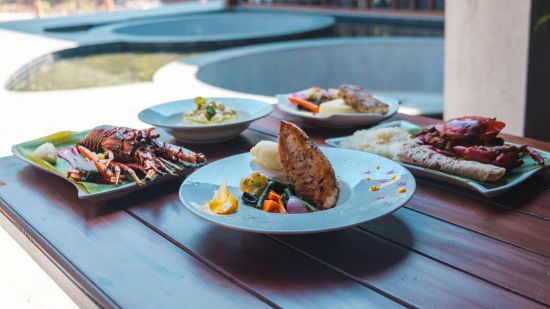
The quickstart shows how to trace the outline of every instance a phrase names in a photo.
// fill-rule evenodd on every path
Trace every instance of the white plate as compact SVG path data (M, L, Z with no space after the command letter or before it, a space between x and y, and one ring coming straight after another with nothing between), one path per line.
M408 170L393 161L371 154L353 150L321 147L334 168L341 191L337 205L333 209L302 214L285 214L268 213L246 205L241 200L242 193L238 188L240 179L248 175L255 170L263 171L253 162L253 158L248 152L216 161L193 172L183 183L179 191L180 201L194 214L208 221L228 228L250 232L280 234L295 234L314 233L347 228L388 214L398 209L410 199L416 188L415 180ZM214 192L226 178L231 192L239 201L239 209L235 214L227 215L212 214L204 210L204 206L212 197ZM371 191L370 188L375 185L381 188L377 191ZM405 193L399 193L397 188L405 188Z
M235 138L248 127L251 122L267 116L273 111L273 105L265 102L251 99L241 98L211 98L209 97L205 99L224 103L226 107L236 110L238 114L237 118L218 124L187 124L183 122L183 113L193 111L196 107L194 99L190 99L170 102L157 105L147 108L139 113L138 118L145 123L162 128L177 139L184 142L197 143L213 143L228 140Z
M284 112L290 115L301 119L308 124L321 127L338 128L350 128L376 124L391 117L397 113L400 105L400 100L375 96L379 100L389 105L389 111L386 115L363 113L346 113L336 114L329 116L323 116L307 111L298 110L297 105L292 103L288 100L289 94L276 95L278 101L277 106Z

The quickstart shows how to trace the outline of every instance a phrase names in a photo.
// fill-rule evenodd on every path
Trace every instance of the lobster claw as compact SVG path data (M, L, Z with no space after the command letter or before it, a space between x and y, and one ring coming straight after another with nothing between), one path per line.
M497 120L494 118L489 118L477 116L464 116L466 117L461 117L442 122L436 125L436 129L443 134L453 138L462 138L468 136L476 136L482 139L488 139L495 138L501 131L505 127L505 123Z
M468 147L460 146L454 146L453 151L461 158L466 160L470 160L489 164L493 164L495 160L495 156L494 152L487 150L487 149L475 146Z
M526 145L524 145L520 148L523 149L540 165L544 165L545 161L543 157L536 151L532 149Z

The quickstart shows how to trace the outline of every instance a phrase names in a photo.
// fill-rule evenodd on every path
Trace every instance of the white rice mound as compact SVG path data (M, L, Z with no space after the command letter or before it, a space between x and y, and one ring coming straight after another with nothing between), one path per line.
M387 158L394 159L402 146L405 143L412 140L410 133L405 129L398 127L389 127L385 128L371 129L358 130L351 136L343 140L340 144L342 147L352 149L368 152L383 156Z

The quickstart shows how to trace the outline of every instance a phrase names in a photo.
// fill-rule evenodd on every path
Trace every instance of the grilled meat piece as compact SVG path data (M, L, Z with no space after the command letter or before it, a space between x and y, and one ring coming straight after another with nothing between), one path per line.
M362 113L369 113L384 114L388 113L389 109L388 105L375 98L369 93L360 86L354 85L341 85L339 89L338 95L343 99L346 104L350 106L356 111Z
M334 207L338 201L339 191L334 170L326 157L321 151L308 137L300 128L293 124L282 121L279 129L278 148L280 160L286 175L290 182L294 187L296 194L301 198L318 208L323 209L328 209Z

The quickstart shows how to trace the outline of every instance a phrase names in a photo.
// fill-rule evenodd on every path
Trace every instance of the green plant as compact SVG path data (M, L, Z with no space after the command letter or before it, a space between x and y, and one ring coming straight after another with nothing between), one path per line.
M533 28L533 31L538 31L544 24L550 20L550 12L548 12L539 17L539 18L535 24Z

